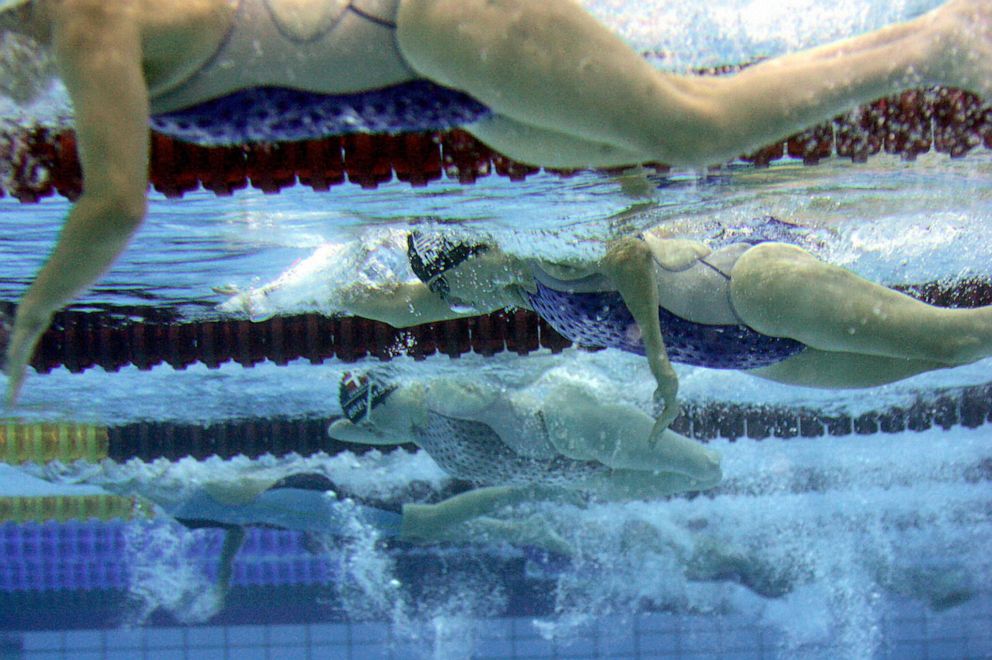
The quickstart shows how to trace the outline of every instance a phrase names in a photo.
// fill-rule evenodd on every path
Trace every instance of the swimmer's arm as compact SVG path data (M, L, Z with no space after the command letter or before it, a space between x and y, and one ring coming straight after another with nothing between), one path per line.
M701 259L709 255L712 251L702 243L694 240L661 238L646 232L641 238L649 249L654 260L665 270L676 272L683 271L694 265Z
M502 307L483 308L475 307L461 311L452 310L452 302L429 290L427 286L420 282L409 282L383 286L373 286L359 285L350 288L342 294L342 308L354 315L383 322L397 328L403 328L421 324L470 317L495 311Z
M149 101L142 66L141 40L132 4L99 0L64 0L50 5L53 46L59 72L72 101L85 191L71 211L54 250L19 304L8 352L8 399L15 399L34 348L55 312L104 273L126 245L145 215L148 179Z
M720 480L720 456L697 442L668 429L658 434L653 433L653 420L646 414L632 405L593 398L589 392L572 384L560 384L545 397L542 409L548 439L561 454L575 460L594 460L616 470L671 472L679 473L709 484Z
M642 335L650 368L657 382L655 401L664 401L664 409L657 420L654 433L658 434L670 424L679 414L679 407L677 403L678 378L669 360L661 331L658 309L660 304L654 272L654 260L651 250L646 242L634 237L628 237L613 243L600 263L600 271L613 282L636 321Z

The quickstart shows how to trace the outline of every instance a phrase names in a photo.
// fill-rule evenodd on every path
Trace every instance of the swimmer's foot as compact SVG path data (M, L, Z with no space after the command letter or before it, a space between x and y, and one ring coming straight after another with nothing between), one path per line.
M332 497L342 509L341 513L348 517L353 517L364 523L371 525L385 537L395 537L399 535L402 524L401 505L374 498L368 498L357 496L340 487L325 475L320 473L299 473L283 478L268 489L267 493L283 490L292 490L317 494L320 497ZM337 530L326 530L332 533Z
M3 370L8 378L5 398L7 405L11 407L15 405L25 378L27 370L35 349L49 323L49 318L41 322L28 322L19 313L15 318L12 330L3 329L4 338L10 337L6 342L3 360Z

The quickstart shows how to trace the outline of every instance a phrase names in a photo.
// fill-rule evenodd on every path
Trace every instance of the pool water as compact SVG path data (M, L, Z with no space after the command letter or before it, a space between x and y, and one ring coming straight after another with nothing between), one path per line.
M393 542L346 500L330 534L252 527L232 566L231 590L222 598L216 591L225 530L179 525L170 514L208 487L239 507L256 484L302 473L321 473L359 500L434 501L458 487L426 454L409 450L236 453L262 430L292 424L324 442L326 421L341 414L336 387L349 364L298 360L288 365L160 367L31 375L9 422L90 424L123 435L167 427L177 434L227 428L223 457L169 459L146 439L132 455L97 461L0 466L0 505L14 497L108 495L154 503L97 517L63 515L65 522L0 524L0 657L51 658L291 658L990 657L992 608L992 457L990 360L865 391L841 392L788 388L740 374L677 366L685 408L700 413L688 427L723 455L724 482L710 493L661 501L585 506L534 503L511 513L554 534L568 552L498 543L409 546ZM957 283L987 278L992 244L992 153L979 150L957 160L929 153L910 163L881 155L859 166L834 159L814 168L786 160L763 170L740 165L650 178L647 194L631 198L614 178L593 172L567 178L541 173L517 184L494 175L468 187L446 179L419 190L395 181L370 192L348 185L320 194L298 186L273 197L250 189L222 199L201 191L176 201L153 195L148 221L119 263L73 307L88 312L151 310L188 322L296 313L335 313L341 289L354 279L411 278L402 248L408 230L425 226L497 244L519 255L553 258L595 256L609 239L662 224L699 239L771 215L809 228L803 245L819 256L883 284ZM584 3L665 66L687 68L782 52L914 15L937 2L721 2L704 12L692 3L624 3ZM617 352L569 350L526 355L396 358L388 364L393 377L413 381L451 375L541 394L549 384L578 381L603 396L651 406L651 376L643 359ZM55 198L31 206L0 198L0 301L17 301L58 234L68 203ZM805 434L804 422L758 434L768 411L848 420L848 429ZM717 408L742 416L733 438L698 421ZM58 91L47 107L30 111L57 120ZM262 306L252 291L279 282ZM928 423L911 425L906 412L923 409Z

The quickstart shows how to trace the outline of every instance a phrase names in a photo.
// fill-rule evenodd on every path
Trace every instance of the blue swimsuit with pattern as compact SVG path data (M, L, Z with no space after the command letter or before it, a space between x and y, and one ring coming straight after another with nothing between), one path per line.
M674 362L717 369L751 369L776 364L803 351L807 346L796 340L764 335L745 325L706 325L684 319L663 308L658 308L662 333L669 359ZM532 308L550 325L563 336L580 345L591 347L609 347L644 355L645 350L636 321L618 292L601 292L581 293L555 290L538 281L536 293L527 295ZM729 231L724 239L710 242L713 249L736 243L797 242L803 229L767 216L745 231Z
M214 145L306 140L353 133L394 133L445 130L473 123L491 115L489 108L461 92L421 80L372 91L343 95L325 95L298 90L270 87L246 89L193 107L156 115L151 118L151 127L164 135L199 144Z
M719 369L751 369L776 364L805 350L806 346L797 340L764 335L745 325L707 325L687 320L659 307L662 334L669 358L674 362ZM637 323L618 292L576 292L555 289L538 281L536 293L525 292L529 303L536 313L564 337L577 344L588 347L614 348L643 355L645 351ZM464 246L435 235L425 235L415 232L408 241L408 256L414 273L435 292L444 295L446 290L443 273L484 250L484 246ZM757 244L770 241L798 243L807 238L802 228L768 217L742 230L732 228L710 243L714 249L737 243Z

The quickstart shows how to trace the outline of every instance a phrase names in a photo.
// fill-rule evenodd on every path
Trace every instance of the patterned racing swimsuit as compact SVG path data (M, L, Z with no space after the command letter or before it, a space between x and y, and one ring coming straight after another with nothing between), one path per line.
M805 350L805 345L795 340L764 335L740 322L729 299L730 273L738 258L753 246L767 241L796 242L804 238L803 229L770 217L763 219L744 233L731 229L727 238L714 244L715 251L684 272L656 271L660 283L682 291L683 307L699 316L699 306L717 309L719 322L703 323L689 320L669 309L659 308L662 334L670 361L718 369L752 369L776 364ZM535 266L536 292L522 292L532 309L565 338L585 347L610 347L643 355L645 351L637 323L618 292L605 290L577 291L575 282L557 280ZM415 233L408 239L408 256L414 273L437 294L447 295L445 272L485 250L485 246L470 246L454 243L440 236Z
M227 37L207 64L180 84L152 97L152 128L168 136L203 145L236 144L314 139L357 132L386 133L448 129L477 121L492 114L488 108L467 95L415 77L398 50L395 31L399 0L330 0L323 29L305 39L288 31L270 5L280 0L241 0ZM324 94L299 89L309 81L332 78L334 87L345 93Z
M547 439L532 438L528 448L531 455L522 455L509 446L487 425L480 422L460 420L430 410L425 426L415 430L415 441L442 469L453 477L473 482L480 485L512 485L541 484L565 486L610 471L603 463L570 459L558 453Z
M689 321L661 307L659 313L662 334L669 359L673 362L718 369L751 369L776 364L804 350L806 346L795 340L764 335L743 324L705 324ZM609 347L644 355L645 351L637 323L618 292L576 292L550 287L538 279L536 293L526 293L530 305L549 325L572 342L588 347Z

